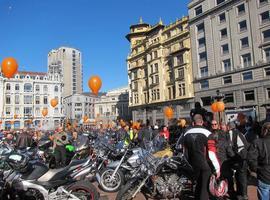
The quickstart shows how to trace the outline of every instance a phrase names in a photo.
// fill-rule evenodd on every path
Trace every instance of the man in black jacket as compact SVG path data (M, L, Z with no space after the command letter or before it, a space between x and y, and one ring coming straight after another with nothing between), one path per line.
M194 170L194 175L197 182L195 192L195 200L209 200L208 187L208 183L211 173L211 169L207 161L211 161L216 174L218 178L220 174L220 165L217 158L216 154L216 150L215 143L208 140L209 135L212 133L203 127L203 118L200 114L196 114L193 118L194 126L185 133L183 141L184 145L184 151L187 156L188 160L192 166Z
M22 133L19 134L17 139L16 142L16 147L18 148L22 148L31 147L33 141L31 135L27 131L25 128Z
M250 167L251 170L257 172L258 186L257 188L259 200L261 200L270 199L270 154L269 156L270 150L270 122L266 122L263 126L261 132L261 138L255 140L253 144L251 146L249 150L248 155Z

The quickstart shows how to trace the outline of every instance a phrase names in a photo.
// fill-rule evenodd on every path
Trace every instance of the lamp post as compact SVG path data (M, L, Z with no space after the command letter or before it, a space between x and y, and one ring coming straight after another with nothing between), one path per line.
M223 101L224 95L219 92L221 91L217 90L216 92L216 96L213 97L214 101L214 102L211 106L213 112L218 112L219 124L221 124L222 120L221 116L221 112L223 112L225 108L225 105Z

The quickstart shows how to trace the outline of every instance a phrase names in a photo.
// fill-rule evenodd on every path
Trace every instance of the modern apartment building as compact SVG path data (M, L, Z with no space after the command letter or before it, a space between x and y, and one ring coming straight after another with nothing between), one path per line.
M0 129L20 129L28 126L28 121L32 119L33 125L31 126L37 127L42 123L48 127L50 123L50 128L54 128L60 124L62 119L64 118L62 106L62 100L61 95L62 89L62 85L58 78L53 76L46 73L38 72L29 72L21 71L16 74L13 78L9 79L5 78L0 74L0 121ZM51 99L58 99L58 104L54 109L50 104ZM45 118L42 114L42 111L44 108L48 108L48 114Z
M193 86L190 45L190 36L188 26L188 17L184 17L166 26L161 20L155 25L150 25L140 20L140 23L130 26L130 32L126 37L130 43L130 53L127 60L130 94L129 107L132 112L133 121L142 120L145 124L147 121L151 124L165 124L167 121L164 116L164 108L167 106L172 106L175 112L174 118L184 117L188 118L192 103L192 98L194 97Z
M48 73L58 75L64 85L63 93L63 97L69 96L73 94L78 94L82 93L83 89L83 80L82 63L81 52L78 50L73 48L67 47L59 47L61 48L51 50L48 54Z
M255 109L258 120L263 120L270 107L270 5L269 0L193 0L188 4L192 55L192 60L194 80L195 101L199 101L205 106L211 105L211 97L216 96L216 90L219 90L225 96L224 100L226 103L226 111L251 109Z
M65 115L67 119L71 120L71 122L75 121L79 122L86 116L90 119L95 119L95 104L100 98L101 97L88 93L83 93L81 94L75 94L64 98L64 109Z

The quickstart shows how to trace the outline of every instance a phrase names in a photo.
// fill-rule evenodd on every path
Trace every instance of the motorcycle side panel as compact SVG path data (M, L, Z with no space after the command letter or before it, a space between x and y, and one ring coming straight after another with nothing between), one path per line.
M48 168L47 166L42 163L37 162L37 163L34 164L31 171L28 173L22 175L22 179L27 180L36 180L38 179L46 173L47 173L49 169Z

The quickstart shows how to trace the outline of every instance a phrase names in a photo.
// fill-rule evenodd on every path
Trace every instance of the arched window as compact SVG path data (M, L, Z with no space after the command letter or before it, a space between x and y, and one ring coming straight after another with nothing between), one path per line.
M55 86L54 91L56 92L60 91L59 90L58 86Z
M33 84L28 83L24 84L24 92L32 92L32 85Z
M11 88L11 87L10 83L7 83L6 85L6 89L8 92Z

